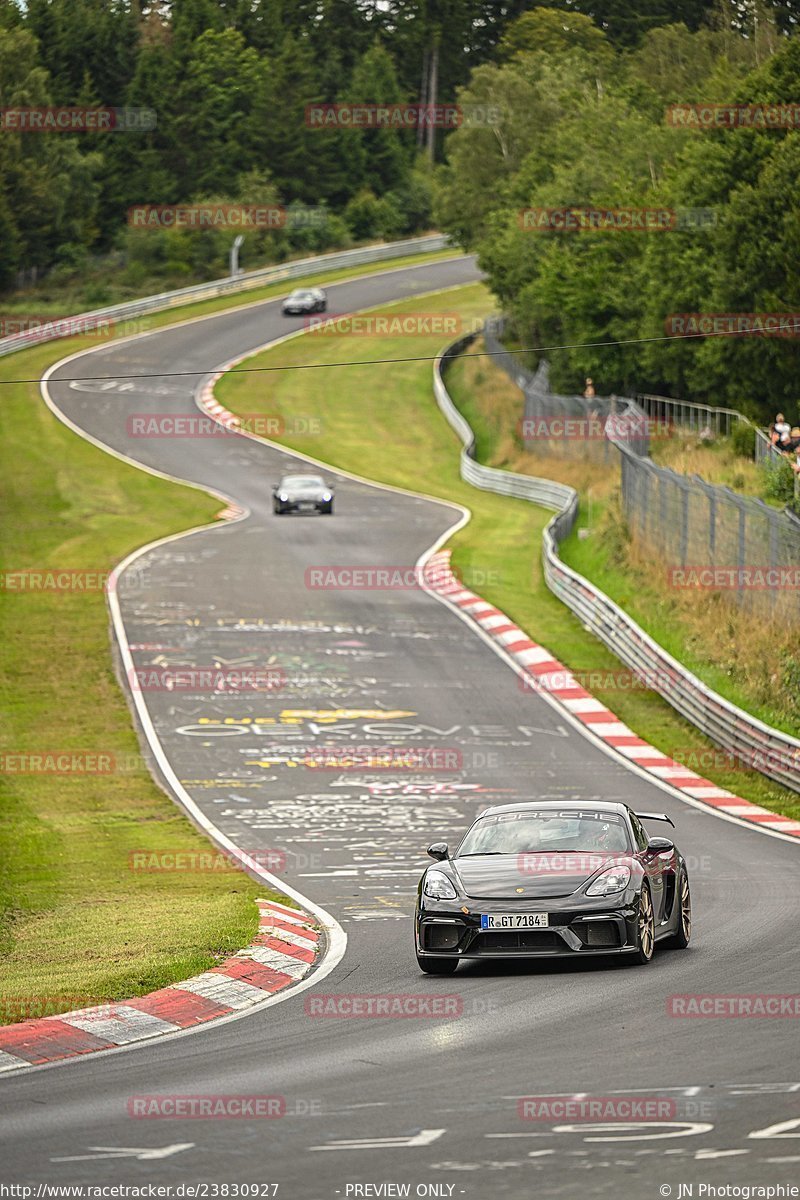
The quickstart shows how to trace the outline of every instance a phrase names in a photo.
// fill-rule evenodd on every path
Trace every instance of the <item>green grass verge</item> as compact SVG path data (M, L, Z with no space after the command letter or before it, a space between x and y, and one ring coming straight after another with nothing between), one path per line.
M143 993L198 973L249 942L258 925L254 897L271 894L238 871L138 873L128 867L133 851L207 853L210 845L157 787L141 759L127 704L112 672L107 611L102 593L0 593L0 689L4 718L0 743L4 754L60 750L95 751L113 756L118 769L106 775L24 775L0 770L0 1024ZM221 503L201 492L162 481L112 458L67 430L44 407L37 384L8 381L38 379L49 365L70 353L97 345L96 338L69 338L0 359L2 492L6 517L0 554L3 570L54 567L106 572L138 545L212 520ZM155 328L283 294L290 285L284 280L250 292L173 309L146 318L143 328ZM314 281L329 282L374 272L376 264L314 274ZM380 269L452 257L450 251L388 261ZM139 324L116 333L139 332Z
M111 668L108 614L102 592L3 592L0 598L3 754L65 750L98 752L112 759L110 774L15 774L8 759L0 779L0 957L2 968L1 1022L139 994L200 972L247 943L257 928L256 896L264 889L240 872L144 874L130 869L129 855L138 850L208 852L209 844L153 782L142 760L128 707ZM135 470L79 439L50 415L34 385L16 385L2 389L2 491L6 518L2 548L3 571L45 567L103 572L110 570L131 548L157 537L212 520L220 501ZM13 358L13 367L37 376L52 358L52 348L44 347Z
M381 482L414 489L468 505L474 518L453 540L454 563L463 580L504 611L574 671L605 677L615 684L622 669L619 660L585 630L545 586L540 564L541 534L551 514L526 502L476 491L458 476L459 442L434 405L430 362L369 363L354 368L288 371L271 374L268 399L256 375L229 373L217 387L218 399L230 409L243 413L266 412L290 418L312 413L320 417L321 433L282 439L287 446ZM701 773L742 796L780 813L800 817L800 803L794 794L774 786L757 773L708 766L706 760L715 749L653 692L593 685L594 693L634 730L667 754L706 755L699 766ZM327 364L351 359L372 360L434 354L442 348L439 339L430 336L369 338L306 335L247 361L250 366ZM485 288L475 285L425 300L424 311L458 311L466 321L484 315L493 306ZM452 392L469 416L469 398L459 390L459 362L448 375ZM391 306L394 313L419 311L418 301Z
M128 708L111 668L107 611L102 593L4 593L0 604L0 693L4 710L3 753L12 754L58 750L95 751L113 756L119 768L109 774L61 776L0 773L0 955L3 977L0 1023L143 993L206 969L250 940L258 925L254 897L265 889L238 872L136 873L128 867L133 851L204 853L209 844L155 785L139 756ZM55 420L42 403L37 384L13 384L7 380L38 378L56 358L97 344L93 338L70 338L0 360L3 495L6 520L1 553L3 570L50 567L107 572L136 545L212 520L220 501L139 472L86 443ZM147 317L147 329L284 294L285 280L246 294L207 301ZM326 283L375 272L376 263L315 274L314 279ZM451 250L378 263L380 269L453 257Z
M5 755L59 750L92 751L113 756L116 769L105 775L26 775L0 770L0 1024L92 1003L138 995L198 973L248 943L258 926L254 897L271 893L234 871L143 873L129 869L132 852L208 854L209 844L155 784L141 758L126 701L112 671L107 610L102 593L16 593L0 590L0 683L4 720L0 744ZM221 502L199 491L160 480L114 459L70 432L44 407L37 384L9 381L38 379L47 367L65 355L97 345L96 338L68 338L0 359L2 492L6 516L0 555L3 571L50 567L106 572L138 545L212 520ZM284 294L290 285L284 280L250 292L173 309L146 318L146 328L155 328ZM450 250L315 274L314 281L326 282L453 256ZM116 333L139 332L139 325Z

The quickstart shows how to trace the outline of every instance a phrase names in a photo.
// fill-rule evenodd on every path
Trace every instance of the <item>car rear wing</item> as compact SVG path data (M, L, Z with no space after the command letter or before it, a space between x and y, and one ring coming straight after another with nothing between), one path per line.
M636 812L636 816L640 819L647 820L655 820L669 823L674 829L674 823L668 815L663 813L647 812Z

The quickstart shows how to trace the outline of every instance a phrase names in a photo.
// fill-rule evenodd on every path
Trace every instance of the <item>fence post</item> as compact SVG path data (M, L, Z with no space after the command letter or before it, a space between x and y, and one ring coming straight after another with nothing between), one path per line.
M740 570L737 576L737 584L736 595L738 603L747 608L747 599L741 586L741 568L746 566L745 558L747 539L747 511L745 505L737 497L737 503L739 515L738 530L738 566Z
M681 481L680 486L682 495L681 500L682 513L681 518L681 537L680 548L681 566L687 566L689 523L689 490L688 481Z
M769 566L772 568L780 568L780 564L778 520L777 515L774 511L768 511L767 516L769 527ZM774 610L777 604L778 598L778 588L771 588L771 608Z

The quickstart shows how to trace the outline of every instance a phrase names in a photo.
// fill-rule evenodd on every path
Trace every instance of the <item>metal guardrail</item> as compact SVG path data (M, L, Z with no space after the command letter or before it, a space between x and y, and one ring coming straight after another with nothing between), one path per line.
M800 740L771 727L721 697L656 643L635 621L597 587L561 560L558 547L574 526L578 510L578 494L573 488L555 482L483 466L474 460L474 432L454 404L444 383L443 368L448 359L461 352L475 337L471 334L450 346L434 363L434 393L440 410L463 443L461 455L461 477L479 489L528 500L557 512L543 531L543 571L548 587L581 621L585 628L601 640L622 662L643 679L682 716L730 755L731 762L757 771L785 787L800 793Z
M463 443L461 454L461 477L477 488L505 495L520 497L548 508L557 509L561 517L574 508L569 526L561 536L566 536L577 514L578 497L573 488L553 481L484 466L475 461L475 436L469 424L453 403L442 378L441 367L444 361L462 352L476 337L471 333L454 342L434 364L434 390L440 410Z
M68 317L53 317L51 322L34 331L25 331L0 339L0 357L50 341L61 339L66 334L57 332L59 322L85 323L84 327L89 329L101 327L103 322L131 320L144 315L195 302L252 290L273 282L301 277L315 271L325 271L446 249L450 244L448 236L436 234L413 239L364 247L296 260L263 268L234 277L211 281Z

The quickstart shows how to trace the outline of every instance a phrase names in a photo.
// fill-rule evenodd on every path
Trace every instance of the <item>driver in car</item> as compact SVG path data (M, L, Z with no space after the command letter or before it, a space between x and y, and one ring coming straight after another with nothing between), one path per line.
M623 852L628 849L625 834L621 826L615 823L603 822L593 822L588 836L591 843L589 848L607 853Z

